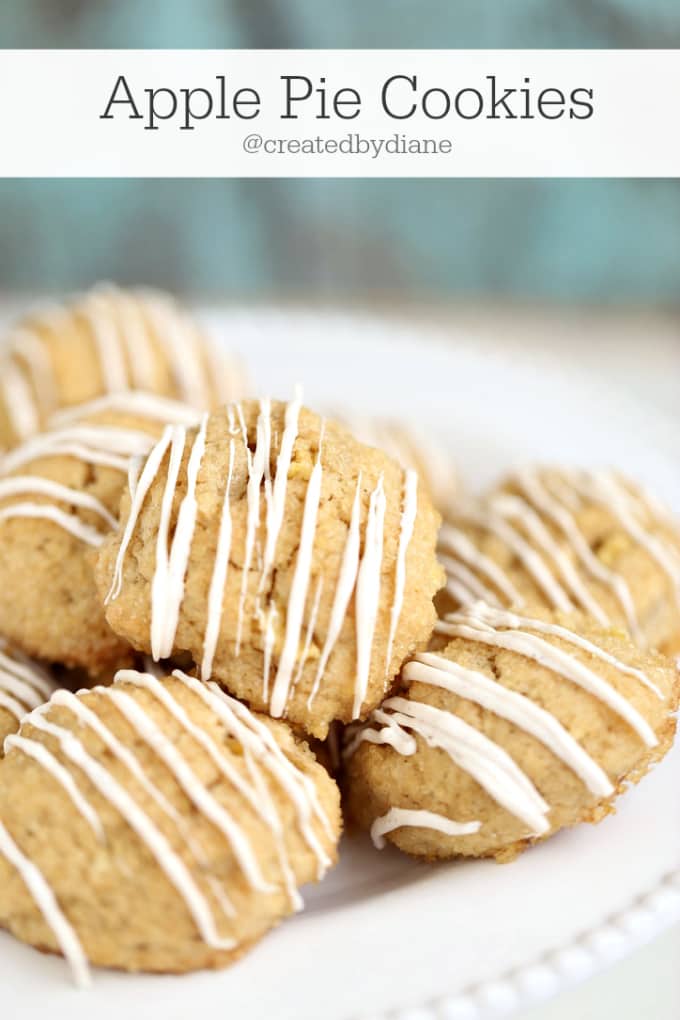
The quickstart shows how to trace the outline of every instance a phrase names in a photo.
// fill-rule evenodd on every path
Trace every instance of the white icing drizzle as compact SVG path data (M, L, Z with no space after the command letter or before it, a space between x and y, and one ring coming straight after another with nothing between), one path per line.
M216 878L209 874L210 864L186 821L171 804L138 759L85 702L97 696L111 703L134 732L154 753L192 803L194 809L223 835L252 891L267 895L284 886L294 910L302 905L287 847L283 818L268 787L267 773L294 806L299 834L317 860L317 871L320 878L332 862L314 827L319 824L332 842L334 831L321 806L315 784L285 756L268 727L214 684L207 685L178 671L172 676L207 707L229 737L239 743L246 771L244 775L208 729L194 722L169 685L151 674L121 671L110 688L99 687L76 696L65 690L55 691L51 701L27 715L24 724L55 739L62 755L84 774L97 792L116 809L146 847L185 904L204 942L219 949L233 949L235 942L220 935L211 905L188 867L133 794L112 775L103 762L87 751L77 734L87 726L177 827L178 834L195 860L198 877L206 882L223 914L234 918L235 910ZM171 741L140 700L129 693L135 687L143 689L163 708L188 737L199 745L242 799L245 807L271 831L280 866L281 881L275 884L264 879L258 858L242 823L242 811L231 815L194 771L181 750L185 740ZM53 776L100 840L107 840L102 821L69 772L44 743L25 736L23 732L7 739L7 748L30 756ZM32 884L28 886L66 956L73 955L64 932L70 929L68 922L57 910L53 892L44 880L36 896ZM34 877L38 870L9 839L0 822L0 850L22 875ZM46 718L52 704L71 711L79 727L73 731ZM81 953L82 970L86 971L85 956Z
M310 581L313 550L321 492L322 481L321 442L320 437L317 458L308 483L305 498L299 544L287 608L285 637L270 701L270 710L275 719L282 716L287 703L295 665L299 652L305 605Z
M439 560L445 569L447 578L446 590L464 606L470 605L477 601L481 600L492 606L501 606L496 594L489 587L485 586L466 564L440 553Z
M32 713L28 721L32 726L47 733L56 739L63 754L80 768L100 794L113 805L146 846L169 881L173 885L185 904L206 944L219 949L234 949L234 940L223 938L219 935L209 903L202 893L181 857L173 850L168 840L125 788L95 759L87 752L84 746L71 731L50 722L43 717L44 706Z
M365 532L364 552L360 563L357 576L355 598L357 659L353 718L359 718L367 690L375 626L380 599L384 520L386 505L382 475L371 495Z
M567 765L584 783L591 792L600 797L610 796L614 789L606 774L553 715L520 693L509 689L480 672L465 668L445 658L429 653L423 653L407 664L403 672L404 680L440 687L462 698L472 701L515 725L535 737Z
M199 424L200 414L192 407L179 401L140 389L107 394L76 406L62 409L54 413L49 420L49 428L60 428L82 422L104 413L128 414L132 417L141 417L162 425L172 422L190 427Z
M157 678L132 672L121 671L115 681L132 683L148 690L201 746L209 755L222 773L237 790L260 819L271 827L276 840L278 854L289 897L295 908L299 909L302 903L296 889L294 877L285 846L282 822L262 777L258 763L252 759L252 748L245 748L244 753L247 767L253 781L254 787L248 785L221 750L214 740L190 719L187 713ZM242 852L251 858L245 875L256 874L257 862L247 845ZM214 699L205 699L220 718L228 715ZM189 680L187 686L196 693L196 688ZM184 679L186 675L177 673L174 677ZM319 845L314 844L314 853Z
M67 513L56 507L44 504L38 504L27 502L19 502L0 509L0 522L7 520L20 518L49 520L81 541L96 548L104 542L105 535L81 521L77 516Z
M461 637L484 644L509 650L532 660L567 680L576 684L593 695L628 723L649 748L656 746L658 742L650 723L611 684L575 657L531 632L536 631L557 637L583 648L623 672L630 674L630 669L600 649L564 628L543 621L529 620L501 610L495 610L480 603L468 611L449 615L437 625L438 632L454 637Z
M299 390L294 400L288 403L285 411L284 426L277 458L271 498L268 502L266 517L266 537L259 591L263 591L269 580L274 562L276 546L284 515L287 484L295 442L298 436L299 416L302 404L302 394Z
M52 933L64 957L70 965L76 984L83 989L91 984L86 956L73 928L63 913L51 888L42 873L32 861L23 854L0 819L0 852L15 869L21 878Z
M101 820L92 806L82 794L70 773L61 764L45 745L17 734L12 734L6 738L4 743L5 755L11 748L16 748L42 766L63 788L71 800L76 809L82 816L100 841L104 841L105 835Z
M0 638L0 705L13 715L19 721L30 710L36 708L49 698L54 688L54 683L47 671L18 652L9 650L6 642Z
M89 322L93 339L97 350L104 388L109 392L128 389L128 375L126 361L116 319L110 314L114 307L112 291L107 287L98 287L84 298L78 310Z
M533 578L551 604L560 611L569 612L574 608L566 592L553 575L540 556L530 543L495 510L492 503L489 507L467 505L460 508L459 515L462 519L488 531L496 536L510 548Z
M67 426L33 437L21 446L5 455L0 462L0 471L5 475L23 465L44 457L71 455L87 463L108 465L126 471L129 457L146 455L154 444L154 437L140 430L90 423L82 423Z
M206 409L210 406L211 392L208 365L203 364L203 338L196 324L186 312L167 295L146 290L139 293L143 298L145 315L152 324L156 335L161 338L170 363L174 383L178 388L182 400L196 408Z
M0 508L0 521L19 518L41 519L50 521L87 545L98 547L103 541L106 533L117 528L118 520L102 502L88 492L72 488L38 474L7 474L23 466L29 471L34 462L47 457L68 456L84 463L108 467L126 473L132 473L134 458L148 454L154 444L154 437L138 429L75 421L75 412L68 412L63 418L68 422L62 427L32 438L22 446L6 455L0 463L0 500L7 500L22 496L43 496L47 502L39 502L29 499L12 502ZM160 400L142 392L110 398L111 407L120 410L126 409L157 425L160 414L169 413L194 422L196 413L175 402ZM77 513L68 512L58 504L93 513L100 519L104 527L104 532L83 521ZM102 410L106 397L96 403L94 410ZM78 407L77 414L84 415L86 410Z
M235 451L233 437L229 441L229 464L221 514L216 555L209 589L203 657L201 668L201 676L204 681L209 680L212 674L213 662L219 636L220 623L222 616L225 590L228 572L232 538L232 523L230 503ZM230 417L232 412L229 408Z
M235 438L240 432L247 469L245 538L233 653L239 656L253 565L259 569L253 612L263 634L263 696L273 717L282 717L308 662L321 600L321 576L316 576L316 590L311 595L313 557L323 482L322 454L323 422L315 462L306 485L300 534L287 606L283 614L268 590L286 505L287 485L299 428L300 394L285 408L281 439L272 435L272 403L267 397L260 401L256 425L255 451L250 450L242 406L237 404L227 409L229 420L229 459L215 556L208 593L201 671L204 682L211 677L219 639L232 543L231 489L235 465ZM163 490L157 536L156 565L151 587L152 651L154 658L170 657L174 649L197 512L196 485L206 442L204 420L188 458L186 494L179 510L172 548L168 548L172 513L186 439L184 426L167 429L139 474L136 470L130 484L131 506L119 546L107 604L121 593L125 558L147 496L169 451L168 473ZM307 706L311 708L355 593L357 650L354 709L358 714L366 697L380 597L386 500L382 475L370 495L363 553L361 557L362 476L358 478L349 527L333 597L330 618ZM389 659L402 610L406 583L406 561L417 514L417 478L411 471L404 478L400 528L395 564L394 598L390 613ZM285 619L281 650L276 664L277 620ZM264 496L264 532L260 551L257 534L262 522L262 496ZM272 447L278 442L278 454L271 472ZM276 669L270 693L270 673L275 662Z
M69 709L76 717L81 725L89 727L98 737L107 749L129 772L159 808L175 826L182 841L195 861L202 874L207 874L210 869L210 862L199 844L192 836L190 826L163 794L149 779L136 756L125 747L101 721L98 716L77 697L70 692L60 689L53 694L52 703ZM229 918L236 915L219 883L215 878L208 878L209 884L220 906Z
M117 554L111 587L105 599L105 605L119 597L123 581L123 567L128 548L133 536L143 504L173 438L173 426L168 425L164 430L163 434L152 450L134 486L134 492L131 491L131 504L127 521L123 533Z
M439 539L440 548L455 555L465 565L476 570L490 580L505 597L509 604L521 607L523 603L523 598L501 568L489 557L480 552L473 543L463 532L449 524L444 524L440 530Z
M575 507L568 502L570 496L576 497L575 493L563 484L558 488L563 502L551 496L546 484L538 471L524 470L516 473L514 480L524 495L548 520L559 528L566 539L571 549L585 570L593 577L611 590L619 602L634 640L639 644L644 643L631 592L624 578L607 567L593 552L585 537L579 528L573 514Z
M248 445L248 435L240 404L236 407L246 451L248 470L248 478L246 494L247 506L246 532L242 582L238 610L235 654L239 656L246 598L248 587L250 570L254 552L256 535L260 517L260 492L269 463L271 431L270 423L271 415L271 400L265 397L260 403L260 410L256 426L256 442L255 453L251 455Z
M369 726L361 730L356 738L355 747L364 740L369 739L376 743L389 743L395 746L395 732L409 730L421 736L429 746L443 749L455 764L479 783L494 800L525 824L533 835L543 835L551 828L546 817L550 808L530 780L503 748L453 714L430 705L400 697L392 697L383 704L379 714L392 716L390 726L384 731L378 731ZM404 744L395 748L402 754L414 754L416 746L415 741L409 746ZM376 713L371 720L381 721Z
M542 520L524 500L515 496L503 494L493 498L492 503L493 510L505 517L513 517L519 521L538 549L542 551L557 568L571 595L583 608L599 622L605 626L609 623L608 617L579 576L568 555L547 529Z
M14 433L21 441L38 432L43 422L59 405L59 389L51 354L51 339L54 332L71 329L79 322L85 325L95 349L103 389L108 394L126 393L131 387L152 391L158 388L163 366L167 366L180 398L195 407L205 410L211 405L213 392L221 399L235 399L243 388L241 369L225 355L218 355L191 317L170 296L144 289L125 291L111 285L99 285L87 294L78 296L67 305L42 311L10 333L0 371L0 393ZM174 413L165 420L176 420Z
M310 709L318 692L326 666L341 631L349 603L355 586L359 565L360 543L361 493L362 478L360 474L357 483L351 516L331 612L326 638L318 663L314 683L306 705Z
M680 608L680 538L677 548L657 530L659 524L677 531L677 526L669 515L643 492L634 491L614 473L605 471L522 469L509 479L518 492L497 491L482 508L461 507L459 517L494 534L514 552L552 605L564 611L569 611L571 600L605 626L609 621L607 610L588 583L588 577L609 589L619 605L627 626L636 643L644 647L647 643L638 616L634 600L626 579L599 559L578 523L577 514L591 503L605 508L634 542L664 571ZM460 570L452 570L452 563L461 560L479 574L490 577L487 568L490 561L471 557L469 548L464 549L460 541L446 543L447 527L444 527L439 547L456 555L447 564L450 594L464 605L470 604L471 585L463 580ZM504 604L521 608L523 603L498 584L498 567L494 564L496 572L494 582L505 597ZM514 520L526 535L526 540L508 522ZM559 583L558 576L563 580L567 590Z
M412 470L406 470L404 477L404 494L396 563L394 587L394 597L390 615L390 627L386 655L386 672L389 670L395 636L403 605L406 577L406 555L413 533L417 513L418 493L417 489L418 481L417 473Z
M179 508L172 545L168 556L168 532L172 507L180 465L186 441L186 431L184 426L176 426L172 439L167 483L162 502L161 518L158 531L156 567L152 589L152 601L151 638L152 654L155 659L167 658L172 654L184 593L185 577L195 528L198 509L196 494L197 481L205 450L208 415L205 415L197 432L188 460L186 493Z
M397 829L404 827L413 827L433 829L450 836L460 836L473 834L479 831L481 823L477 821L464 823L453 821L440 814L424 810L417 810L392 807L386 814L376 819L371 826L370 833L373 843L378 850L385 847L385 835Z
M299 682L308 658L313 638L320 605L321 597L324 585L324 577L320 574L317 584L308 621L303 648L299 658L296 672L289 693L289 698L295 691Z
M196 809L220 831L229 844L242 872L253 889L259 892L268 893L273 891L273 886L266 882L262 874L255 854L243 831L195 774L182 755L161 729L130 695L115 686L111 688L99 688L98 693L112 701L134 730L154 751L172 774Z
M666 575L673 590L677 605L680 607L680 566L677 559L677 553L658 536L648 530L639 520L640 502L634 502L632 492L623 488L611 472L599 471L587 475L583 472L576 473L575 487L580 491L584 491L596 501L605 506L616 518L622 527L637 544L656 562Z
M102 519L110 529L114 529L117 525L116 519L107 509L101 501L84 491L74 489L52 480L44 477L27 475L14 475L0 480L0 499L17 496L30 495L44 496L89 511Z
M8 417L12 425L12 429L21 442L39 430L40 425L29 384L19 366L6 357L0 370L0 385Z

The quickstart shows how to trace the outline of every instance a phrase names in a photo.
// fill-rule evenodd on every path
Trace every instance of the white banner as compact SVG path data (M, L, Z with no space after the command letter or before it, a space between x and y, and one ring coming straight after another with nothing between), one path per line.
M594 177L680 177L680 140L677 111L680 94L680 51L517 50L355 51L330 50L28 51L0 50L1 177Z

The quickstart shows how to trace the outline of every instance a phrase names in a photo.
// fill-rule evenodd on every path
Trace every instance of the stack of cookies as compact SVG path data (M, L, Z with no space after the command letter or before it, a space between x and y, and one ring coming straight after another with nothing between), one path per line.
M647 492L613 473L533 469L513 476L480 501L461 494L446 456L399 426L371 423L372 446L356 438L351 423L321 416L292 400L250 399L239 363L220 357L187 312L164 294L101 288L18 324L5 344L0 382L0 738L0 925L41 950L64 953L81 983L88 979L88 963L132 971L179 972L227 965L302 903L298 887L321 878L336 860L343 819L417 857L491 856L503 861L568 825L602 819L629 783L639 780L671 745L680 684L672 656L680 650L680 536L674 520Z

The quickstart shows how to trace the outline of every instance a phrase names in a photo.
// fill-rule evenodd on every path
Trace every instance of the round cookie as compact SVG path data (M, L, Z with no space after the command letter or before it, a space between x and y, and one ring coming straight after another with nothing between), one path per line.
M336 414L336 419L348 429L363 444L381 449L404 469L416 470L421 483L429 494L435 506L445 519L456 499L460 497L460 478L448 452L442 448L435 437L410 424L385 419Z
M63 952L81 981L87 980L87 963L132 971L179 972L225 966L237 958L284 917L303 906L297 887L320 879L335 860L341 825L338 787L286 724L255 715L214 684L206 685L178 671L163 681L149 674L122 671L112 687L79 692L57 691L49 704L25 717L19 734L8 738L5 757L0 764L0 924L20 939L43 950Z
M534 604L562 612L583 611L602 625L624 625L641 648L657 648L670 655L680 650L680 529L670 513L642 488L611 471L537 468L518 471L478 503L462 502L440 534L439 555L447 573L447 584L437 603L442 614L481 599L494 606L523 608Z
M44 703L50 696L56 685L52 676L47 669L9 646L5 640L0 637L0 757L2 757L4 740L8 735L17 731L24 716L33 709Z
M117 528L120 499L133 459L147 452L161 433L166 419L194 422L197 413L183 404L141 393L117 394L78 409L61 427L32 438L0 460L0 632L14 645L30 656L76 668L83 668L96 675L118 665L129 664L130 646L108 628L94 582L94 553L108 532Z
M253 707L288 720L323 739L332 720L361 718L383 698L404 659L427 642L436 618L432 600L443 579L434 551L439 518L413 472L404 472L380 451L362 446L335 422L323 420L295 400L287 404L265 400L233 405L205 419L199 429L170 428L148 458L133 489L121 502L121 529L105 542L98 559L97 578L109 625L136 648L158 659L189 651L204 680L214 677Z
M587 617L535 611L522 616L480 604L445 619L437 627L451 642L439 652L418 654L403 670L404 692L391 698L348 738L346 772L349 812L380 846L386 838L407 853L433 859L460 855L508 860L536 841L582 821L597 822L612 810L612 801L662 757L671 746L680 689L680 674L664 656L639 650L622 630L604 629Z
M100 285L64 304L31 315L11 329L0 355L0 449L12 447L44 429L51 415L61 408L73 406L105 394L130 390L140 390L174 398L204 410L241 396L245 387L240 366L217 350L190 315L169 295L145 289L122 290L110 285Z

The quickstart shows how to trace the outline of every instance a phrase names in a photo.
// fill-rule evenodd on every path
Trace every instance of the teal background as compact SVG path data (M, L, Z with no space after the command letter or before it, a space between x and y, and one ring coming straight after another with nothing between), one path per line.
M148 283L215 297L434 298L487 297L601 304L676 305L680 294L680 183L675 181L356 181L352 180L274 181L34 181L0 181L0 289L42 290L79 287L99 278ZM351 0L188 0L5 0L0 7L1 47L510 47L515 46L680 47L680 6L676 0L458 0L396 0L392 3Z

